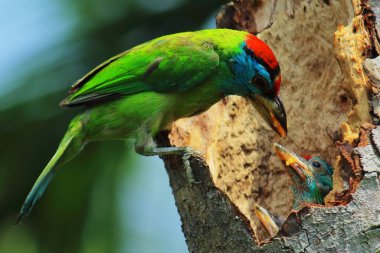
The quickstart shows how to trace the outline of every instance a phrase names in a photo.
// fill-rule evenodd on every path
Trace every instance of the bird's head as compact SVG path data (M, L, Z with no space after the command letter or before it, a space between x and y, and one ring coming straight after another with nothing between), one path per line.
M241 45L241 52L234 57L230 62L230 67L233 74L233 94L240 95L248 98L262 117L281 137L285 137L287 132L287 123L285 110L279 96L281 77L280 68L276 59L271 49L264 42L253 35L249 34Z
M333 186L333 180L332 178L333 174L333 170L332 166L322 159L318 157L312 157L311 159L307 160L308 167L309 167L313 174L316 180L316 184L318 189L322 196L325 196L332 190Z
M295 207L301 204L311 203L320 204L324 204L324 197L333 189L333 178L332 180L333 169L327 162L318 157L302 157L288 150L275 142L275 150L277 155L283 162L289 170L292 180L292 186L295 197Z

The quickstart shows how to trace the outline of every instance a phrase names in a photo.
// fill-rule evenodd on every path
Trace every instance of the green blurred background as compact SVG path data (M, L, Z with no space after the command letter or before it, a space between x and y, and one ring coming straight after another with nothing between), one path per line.
M180 221L162 161L156 157L150 158L137 156L124 142L106 142L89 144L80 155L62 169L30 215L18 226L13 225L20 207L36 178L53 154L71 119L79 110L59 108L58 103L64 98L71 83L108 58L137 44L165 34L214 27L214 16L222 2L215 0L64 0L0 0L0 199L0 253L66 253L161 252L188 252L180 227Z

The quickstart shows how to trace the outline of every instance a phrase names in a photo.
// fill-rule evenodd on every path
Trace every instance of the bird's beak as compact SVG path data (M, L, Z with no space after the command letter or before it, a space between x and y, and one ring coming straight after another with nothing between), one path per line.
M251 96L251 101L253 105L258 112L262 117L271 127L275 131L282 137L285 137L287 133L287 122L285 109L279 96L275 96L271 97L253 94Z
M308 167L305 160L301 157L294 153L286 149L282 146L276 143L274 145L277 156L283 161L286 166L292 168L303 181L305 181L308 177L312 177L313 176L312 172Z
M278 233L279 229L278 225L275 222L269 213L266 209L257 204L255 204L254 209L255 214L265 228L267 230L271 237L273 237Z

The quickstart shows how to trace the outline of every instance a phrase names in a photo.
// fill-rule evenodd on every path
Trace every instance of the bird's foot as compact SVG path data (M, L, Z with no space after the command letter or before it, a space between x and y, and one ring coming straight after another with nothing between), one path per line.
M199 182L195 182L192 169L189 161L190 157L194 156L199 157L203 157L200 153L189 147L155 147L139 145L136 145L135 148L136 152L142 155L149 156L158 155L162 156L163 155L182 155L182 160L188 181L190 183L201 183Z
M201 157L202 157L200 153L191 148L187 147L185 147L183 151L182 157L182 161L184 165L185 170L187 179L190 184L198 184L202 182L200 181L196 182L194 178L193 170L192 170L190 162L190 157L194 156Z

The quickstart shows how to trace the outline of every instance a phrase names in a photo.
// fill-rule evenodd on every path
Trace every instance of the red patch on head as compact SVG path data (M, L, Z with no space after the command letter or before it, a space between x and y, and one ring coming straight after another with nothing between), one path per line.
M251 34L249 34L246 39L245 41L248 48L253 51L253 52L257 57L262 59L271 69L275 69L278 65L278 63L272 51L267 44L255 36Z
M309 160L313 157L312 156L304 155L303 157L308 161Z

